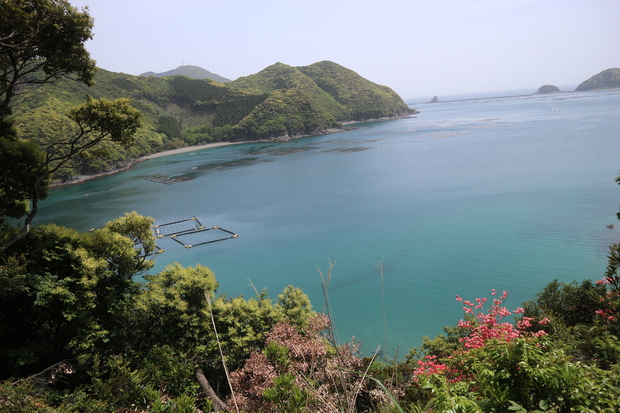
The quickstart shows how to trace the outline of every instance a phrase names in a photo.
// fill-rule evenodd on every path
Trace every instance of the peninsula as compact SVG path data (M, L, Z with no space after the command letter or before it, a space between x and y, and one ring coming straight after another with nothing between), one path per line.
M135 134L136 144L127 149L110 144L104 146L109 157L93 162L78 160L55 175L56 180L69 181L78 176L106 174L121 170L142 157L165 151L208 144L237 143L247 141L285 140L340 131L346 123L380 119L392 119L405 117L415 112L390 88L371 82L349 69L330 61L323 61L307 66L295 67L281 63L274 64L255 74L222 83L209 78L195 79L186 75L198 73L202 76L208 71L200 68L185 66L160 74L148 72L143 76L135 76L98 69L95 78L95 86L89 87L69 81L28 87L16 99L14 115L21 137L33 140L44 146L47 139L52 139L64 128L71 127L66 115L70 108L79 105L86 95L99 99L130 98L132 106L141 111L143 127Z

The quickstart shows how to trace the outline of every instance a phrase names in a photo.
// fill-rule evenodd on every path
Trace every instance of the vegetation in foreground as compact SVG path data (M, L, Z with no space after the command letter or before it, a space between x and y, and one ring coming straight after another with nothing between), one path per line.
M329 288L332 265L323 279L326 305L323 314L314 312L306 294L291 285L273 300L265 290L250 298L217 296L217 279L207 267L171 265L140 283L134 279L153 266L150 258L155 248L151 219L132 212L86 234L55 225L30 225L49 189L49 182L68 161L97 162L115 145L134 146L142 115L125 100L90 98L69 113L69 123L57 132L56 138L41 147L22 137L14 126L13 103L25 84L47 85L53 79L69 76L88 85L93 82L94 66L82 44L91 36L92 18L61 0L0 0L0 15L14 17L0 21L0 162L0 364L0 412L199 412L224 411L273 412L614 412L620 410L619 318L620 296L620 244L611 245L607 273L598 282L552 283L522 307L510 311L503 305L508 293L491 290L489 300L456 298L464 310L464 318L435 339L426 339L420 349L412 349L404 362L359 356L357 343L338 344L330 325ZM270 82L255 78L244 87L264 90ZM343 101L351 97L323 78L323 88L334 88ZM275 97L287 101L289 92L279 91Z

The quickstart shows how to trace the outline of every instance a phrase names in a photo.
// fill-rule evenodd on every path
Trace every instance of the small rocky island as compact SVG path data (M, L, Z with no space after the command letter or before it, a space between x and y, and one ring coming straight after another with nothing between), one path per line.
M540 87L536 93L537 94L543 94L558 93L562 91L557 87L558 86L553 85L544 85Z
M430 101L429 103L438 103L438 97L436 96L434 96Z

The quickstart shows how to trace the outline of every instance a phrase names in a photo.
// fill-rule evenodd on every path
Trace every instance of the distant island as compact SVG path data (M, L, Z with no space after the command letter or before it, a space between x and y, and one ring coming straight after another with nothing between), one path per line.
M553 85L544 85L540 87L536 93L537 94L543 94L558 93L562 91L557 87L558 86Z
M574 91L585 91L601 89L605 89L620 88L620 68L610 68L599 73L591 77L585 81L580 84Z
M188 65L182 65L175 69L160 73L156 73L151 71L143 73L139 76L149 76L162 77L180 75L186 76L195 79L210 79L222 83L226 83L232 81L219 75L218 75L211 72L198 66Z
M429 103L438 103L438 97L436 96L434 96L430 101Z
M200 79L192 78L210 72L194 66L182 66L172 71L144 76L135 76L98 69L93 88L67 81L27 87L15 100L15 123L22 137L36 141L40 137L52 140L68 121L66 115L69 109L82 103L86 95L108 99L129 98L133 106L142 112L143 127L136 133L136 144L127 149L111 145L104 147L109 156L94 163L81 161L56 174L57 179L70 179L75 176L101 174L123 168L145 155L197 145L225 142L283 140L340 131L345 123L371 120L400 118L416 113L391 88L371 82L349 69L330 61L323 61L307 66L295 67L280 63L273 64L258 73L223 83L207 77Z

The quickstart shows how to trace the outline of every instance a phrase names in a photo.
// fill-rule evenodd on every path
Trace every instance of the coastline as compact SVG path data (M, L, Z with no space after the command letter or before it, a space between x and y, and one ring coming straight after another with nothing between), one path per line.
M375 119L371 119L363 121L352 121L342 122L342 128L324 130L324 133L319 133L312 135L283 136L265 140L256 140L229 142L219 142L185 147L164 151L142 156L135 159L130 159L124 164L119 166L115 169L91 175L78 175L67 180L63 181L54 181L50 184L50 188L54 188L80 184L90 180L119 173L129 169L134 165L143 161L173 155L203 150L213 148L232 145L252 143L259 143L282 142L305 137L311 136L332 134L354 129L351 125L356 123L376 121L393 120L407 118L419 113L417 110L412 112L398 116Z
M199 145L191 146L158 152L140 157L135 159L128 160L124 165L120 165L118 168L111 170L91 175L79 175L64 181L54 181L50 184L50 188L66 186L79 184L90 180L122 172L129 169L134 165L140 162L161 157L185 153L229 145L241 144L255 142L260 142L258 141L242 141L238 142L219 142Z

